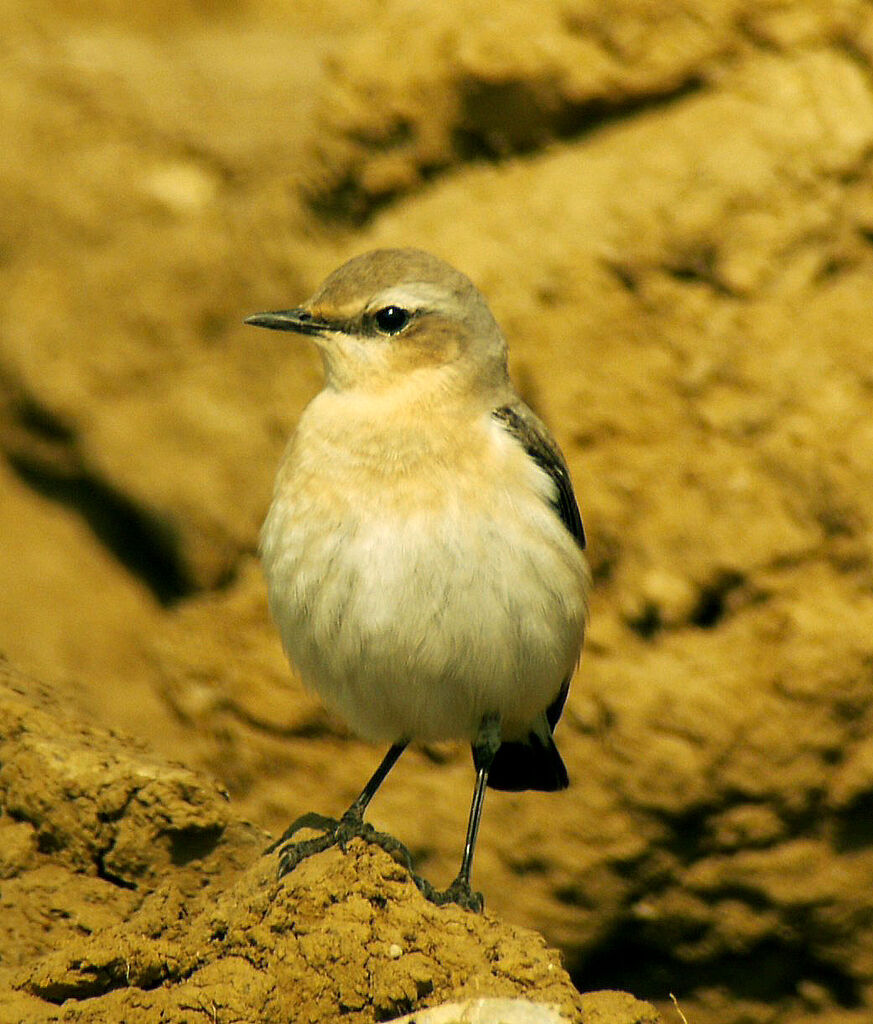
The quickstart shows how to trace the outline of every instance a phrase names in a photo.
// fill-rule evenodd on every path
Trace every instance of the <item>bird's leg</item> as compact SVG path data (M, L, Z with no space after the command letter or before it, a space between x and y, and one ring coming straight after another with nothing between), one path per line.
M292 822L279 839L270 845L264 852L268 854L279 848L279 879L287 874L303 860L332 846L338 845L343 849L352 838L359 837L377 845L393 856L399 854L407 868L411 871L411 855L401 843L389 834L378 831L362 820L366 809L382 783L407 746L407 742L398 742L392 746L360 794L339 820L313 812L306 813ZM294 834L303 829L321 830L322 834L311 839L293 842Z
M416 882L427 899L439 906L452 902L466 909L478 912L485 908L482 893L472 891L470 881L473 858L484 802L489 771L501 742L499 714L484 716L472 750L474 763L477 773L470 813L462 862L458 875L445 891L436 890L424 880L416 878Z

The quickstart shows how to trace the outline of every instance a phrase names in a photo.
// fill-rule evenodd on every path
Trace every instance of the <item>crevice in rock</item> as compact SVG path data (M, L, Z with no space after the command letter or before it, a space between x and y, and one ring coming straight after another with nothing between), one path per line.
M576 140L603 128L610 127L653 109L662 108L697 92L705 85L705 77L692 73L681 83L647 93L620 97L593 97L575 102L560 96L559 85L524 79L494 81L472 78L460 83L461 124L452 132L455 149L465 162L496 161L512 156L533 154L556 141Z
M635 614L627 616L626 621L629 628L643 640L649 641L662 631L664 625L660 611L656 604L647 600Z
M174 866L179 867L185 866L192 861L202 859L212 853L218 844L224 832L224 827L220 825L212 825L206 827L192 826L174 830L167 830L165 834L169 837L171 859Z
M710 629L716 627L724 618L728 610L728 597L745 582L743 575L737 572L725 572L718 575L716 579L708 585L701 587L696 605L692 611L689 620L691 624L703 629Z
M646 641L651 641L664 631L690 626L700 629L713 629L720 625L730 612L734 610L739 602L732 599L747 582L743 574L732 571L725 571L717 574L711 582L700 585L693 605L681 621L667 621L658 602L650 599L641 601L639 607L632 612L625 615L625 623L637 636ZM741 595L741 599L754 600L758 595Z
M613 126L651 110L662 108L700 91L707 82L703 73L691 73L681 82L647 93L616 98L607 96L572 101L561 95L559 83L522 78L512 78L495 81L474 77L446 86L457 90L459 111L456 124L449 129L451 153L444 160L424 163L413 169L419 186L473 163L497 163L519 156L534 156L556 142L574 141L599 130ZM414 145L416 126L406 119L399 130L377 140L367 140L363 132L350 133L348 137L357 143L367 142L359 160L326 189L314 189L304 197L312 210L324 218L360 228L385 208L416 189L397 186L377 192L369 190L363 179L369 156L406 144Z
M108 962L80 962L73 965L78 974L69 980L51 980L45 983L31 982L23 987L32 994L48 1002L59 1005L69 1000L83 1001L104 995L117 989L134 987L146 991L158 988L168 980L181 980L186 976L177 966L161 962L151 963L132 972L132 964L119 955Z
M23 483L40 495L68 508L80 517L114 558L145 585L162 605L169 606L197 590L183 559L178 534L166 517L144 507L97 475L86 466L79 451L74 429L20 390L7 404L7 414L11 414L11 421L0 440L7 462Z
M665 848L683 865L694 864L712 846L710 822L714 807L691 807L682 814L662 815L662 819L668 827L664 841Z
M593 988L632 990L639 999L662 1001L672 992L680 1001L693 999L695 991L717 988L729 991L734 999L773 1005L781 1001L796 1000L804 987L812 984L828 993L834 1004L843 1009L859 1009L863 1004L863 995L857 982L831 965L818 960L807 950L769 939L744 953L683 962L639 938L639 922L627 921L599 949L576 964L569 957L567 966L575 985L583 992Z
M107 854L111 852L112 848L111 846L105 850L100 851L96 859L97 877L105 881L118 888L134 891L138 888L136 884L112 872L106 867L105 860Z
M281 739L308 739L343 738L347 736L347 731L332 724L320 709L315 709L308 718L289 726L280 725L266 717L256 715L238 701L228 700L222 708L238 722L256 732ZM183 721L190 721L185 715L179 712L178 706L171 700L170 705Z
M833 842L836 853L840 855L854 853L873 847L873 793L868 792L859 797L850 807L835 816L835 832Z
M69 508L83 519L97 538L125 568L144 583L162 605L169 606L197 590L180 554L178 537L169 523L159 515L145 509L101 479L83 469L68 475L21 453L7 454L8 462L23 482L39 494Z

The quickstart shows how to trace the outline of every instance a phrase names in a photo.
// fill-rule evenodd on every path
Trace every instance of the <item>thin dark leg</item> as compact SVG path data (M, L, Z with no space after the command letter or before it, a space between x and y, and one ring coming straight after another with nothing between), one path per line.
M264 851L266 855L279 849L279 863L278 878L286 875L303 860L334 845L339 845L342 849L352 838L359 837L378 845L393 855L398 854L411 871L411 855L401 843L386 833L379 832L363 821L364 813L375 794L407 746L406 741L393 744L360 794L339 820L322 815L316 812L309 812L296 819L281 836ZM293 842L293 836L303 828L322 831L322 835L308 840Z
M488 768L480 767L477 772L472 803L469 817L463 857L457 880L469 887L471 875L472 863L484 802L487 784Z
M435 891L428 885L420 887L427 898L438 905L454 902L467 909L481 911L485 904L481 893L473 892L470 885L472 864L484 802L489 771L500 744L500 720L498 715L490 715L483 718L473 750L473 758L477 773L467 830L464 852L459 873L448 889L443 892Z
M407 741L393 744L360 794L343 816L343 818L353 815L362 819L367 807L385 779L408 745Z

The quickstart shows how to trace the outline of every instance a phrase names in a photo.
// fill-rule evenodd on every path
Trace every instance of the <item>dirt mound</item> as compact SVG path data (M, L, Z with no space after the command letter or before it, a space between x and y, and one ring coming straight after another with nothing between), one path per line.
M452 907L438 909L425 901L404 869L383 852L355 839L345 852L335 849L303 862L282 884L275 881L276 858L258 856L268 837L235 817L220 791L187 769L156 761L125 739L90 727L62 712L38 684L0 669L3 914L3 962L0 971L0 1020L128 1021L226 1019L259 1021L386 1020L412 1010L468 997L527 997L559 1007L568 1019L578 1019L584 1006L597 1010L605 1024L632 1024L655 1020L654 1011L628 997L620 1002L606 994L580 997L553 951L536 934Z

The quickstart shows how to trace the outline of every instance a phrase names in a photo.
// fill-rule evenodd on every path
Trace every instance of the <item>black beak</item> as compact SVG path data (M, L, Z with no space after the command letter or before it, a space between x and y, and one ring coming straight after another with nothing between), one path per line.
M245 318L245 324L276 330L292 331L303 334L316 334L335 329L333 324L314 318L312 314L301 308L291 310L259 313Z

